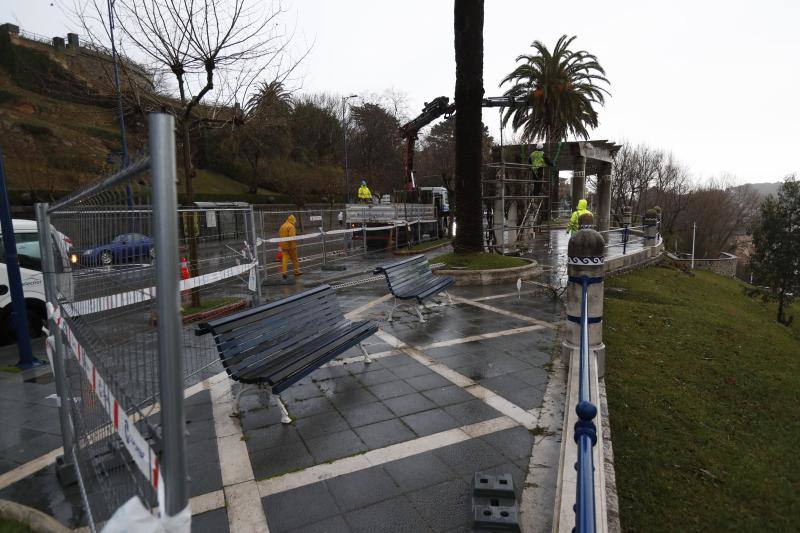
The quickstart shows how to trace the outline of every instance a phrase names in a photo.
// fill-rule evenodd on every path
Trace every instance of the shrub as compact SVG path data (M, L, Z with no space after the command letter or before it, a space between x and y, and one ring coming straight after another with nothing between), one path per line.
M50 128L36 124L27 122L21 122L17 124L22 130L34 136L40 137L53 135L53 132Z

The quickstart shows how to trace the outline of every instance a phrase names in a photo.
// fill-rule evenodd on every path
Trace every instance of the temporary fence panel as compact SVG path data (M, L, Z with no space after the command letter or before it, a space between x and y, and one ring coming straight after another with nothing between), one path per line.
M149 116L149 156L113 175L85 187L53 205L39 204L37 212L50 317L48 351L53 361L63 423L65 460L74 464L86 508L86 524L93 530L131 497L138 496L145 506L163 515L185 517L184 526L189 527L183 406L184 365L179 300L180 276L174 134L174 118L163 113ZM69 237L72 249L59 244Z

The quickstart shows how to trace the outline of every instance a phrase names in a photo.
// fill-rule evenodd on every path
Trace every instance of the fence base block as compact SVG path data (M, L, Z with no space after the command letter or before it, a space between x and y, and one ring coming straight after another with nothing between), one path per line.
M64 456L58 456L56 460L55 466L57 479L62 487L68 487L77 483L77 479L76 466L74 462L66 460Z

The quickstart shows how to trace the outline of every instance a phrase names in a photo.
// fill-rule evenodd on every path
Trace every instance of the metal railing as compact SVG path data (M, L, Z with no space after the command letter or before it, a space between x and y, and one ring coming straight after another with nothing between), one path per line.
M282 277L282 243L294 241L301 271L313 269L330 270L343 270L343 263L351 263L355 260L368 258L375 253L382 253L388 249L399 250L423 243L438 240L440 236L440 221L432 219L397 220L369 225L365 223L353 223L347 219L346 213L352 214L354 208L347 209L255 210L255 222L260 268L263 278L269 282ZM290 215L296 218L295 228L297 233L295 238L282 238L278 235L280 227ZM287 274L291 275L291 265L287 265Z
M187 465L183 400L185 357L179 294L187 280L181 280L176 181L174 117L164 114L149 115L149 156L53 204L36 205L48 312L48 354L53 362L64 447L63 471L74 471L84 505L83 523L93 531L131 497L139 497L145 506L169 517L188 514Z
M574 433L574 438L578 447L577 462L577 484L575 510L576 518L576 533L594 533L596 529L596 509L593 448L597 441L597 431L594 420L597 414L597 408L591 401L590 374L589 335L588 287L592 280L587 276L581 276L581 304L579 360L579 386L578 403L575 408L579 419L575 424Z

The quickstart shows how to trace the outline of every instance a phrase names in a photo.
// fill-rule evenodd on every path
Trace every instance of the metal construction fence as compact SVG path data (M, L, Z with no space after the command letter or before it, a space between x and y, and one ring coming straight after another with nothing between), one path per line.
M213 245L195 228L179 232L179 220L198 220L193 211L177 211L174 120L170 115L154 114L149 117L149 156L51 205L38 203L37 209L49 318L48 354L52 359L60 405L64 450L61 472L75 472L85 506L85 523L93 532L129 499L137 495L145 507L188 532L190 517L188 506L183 395L185 380L211 364L213 348L200 346L183 324L193 312L203 312L202 300L221 295L249 300L253 292L246 290L254 261L241 234L215 235ZM180 260L185 249L195 253L191 266ZM62 244L66 236L72 241L72 249ZM197 250L209 251L198 261Z
M281 276L282 257L286 242L294 241L301 270L321 268L335 270L342 269L345 262L364 257L373 252L391 249L403 249L422 243L439 239L441 235L440 221L430 218L419 218L401 219L369 224L371 207L357 208L349 206L345 209L258 210L254 212L259 260L264 279L272 279ZM296 238L279 237L279 228L291 214L295 217ZM292 269L289 263L287 270Z

